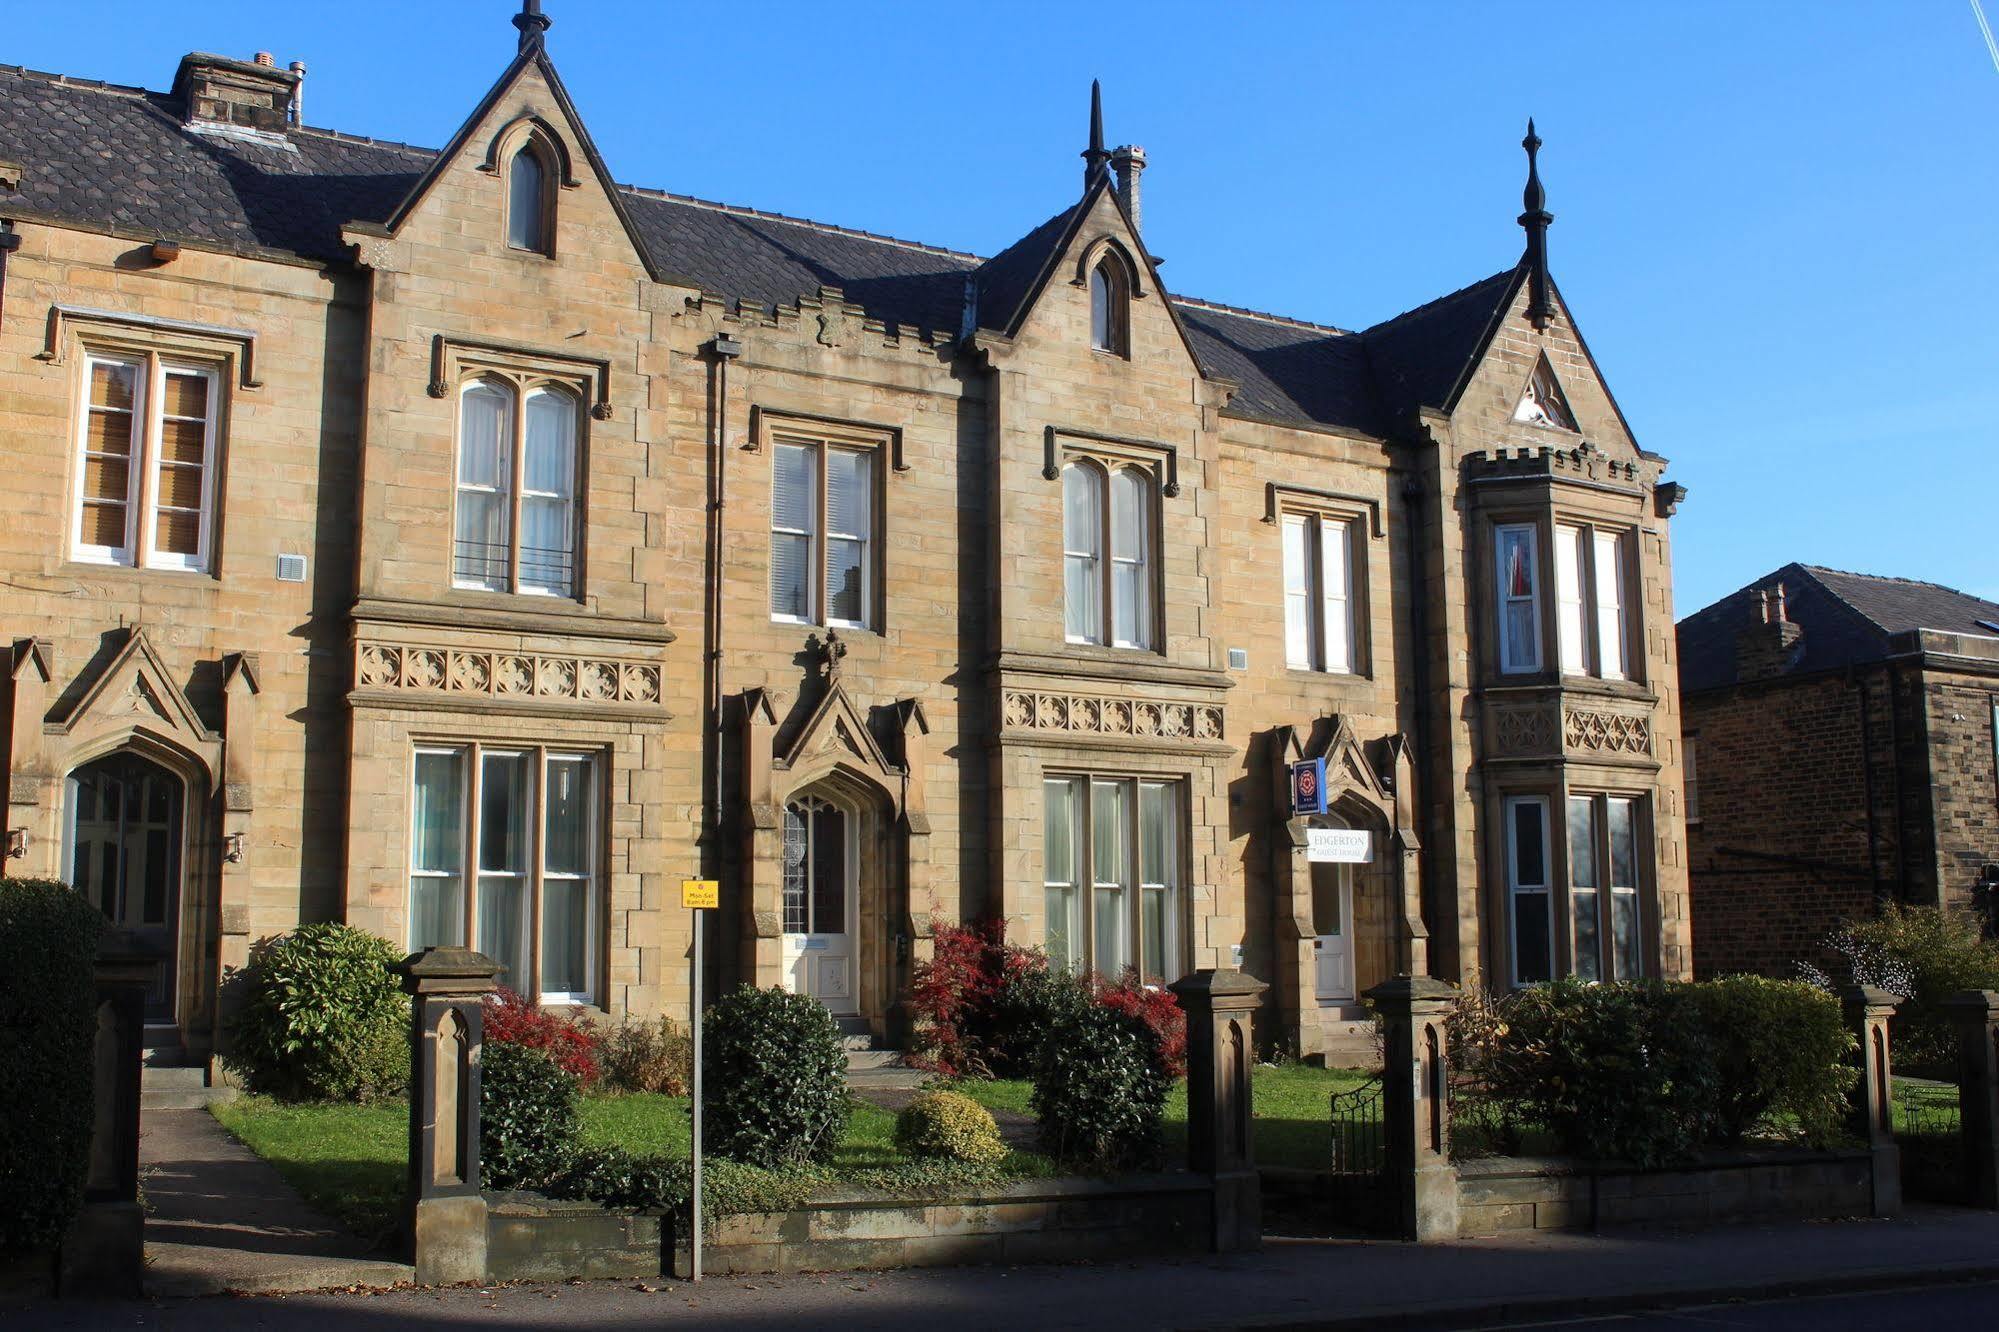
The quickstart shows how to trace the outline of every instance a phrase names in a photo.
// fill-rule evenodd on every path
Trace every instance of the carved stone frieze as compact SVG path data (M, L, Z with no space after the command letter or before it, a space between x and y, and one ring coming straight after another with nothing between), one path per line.
M1492 716L1492 741L1496 755L1508 757L1552 754L1555 749L1553 715L1549 707L1536 707L1497 709Z
M1570 708L1564 712L1564 744L1567 749L1601 753L1649 756L1652 752L1651 722L1648 716L1626 713Z
M1004 694L1003 721L1008 729L1177 741L1220 742L1224 737L1223 708L1213 705L1154 699L1127 700L1030 689L1007 689Z
M661 701L661 668L655 664L590 656L512 651L471 650L367 641L357 646L356 683L365 688L489 697L497 700L595 702L644 706Z

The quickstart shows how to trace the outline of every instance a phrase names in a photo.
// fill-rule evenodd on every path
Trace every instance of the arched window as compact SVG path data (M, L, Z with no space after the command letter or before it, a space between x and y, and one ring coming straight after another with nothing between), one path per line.
M1103 643L1102 620L1103 472L1092 463L1071 463L1063 469L1064 513L1065 635L1070 642Z
M492 377L471 380L461 392L453 578L459 588L571 597L574 593L577 540L576 504L580 400L569 388L535 384L523 393L515 383Z
M1092 269L1090 280L1091 314L1091 344L1094 349L1121 355L1127 354L1127 301L1123 276L1107 258Z
M1072 642L1150 649L1155 645L1154 623L1153 476L1143 468L1128 465L1107 473L1094 461L1070 462L1063 470L1064 512L1065 637Z
M523 145L512 158L508 173L507 222L507 240L511 248L545 254L549 253L548 232L552 210L548 204L546 187L547 172L538 150L530 143Z

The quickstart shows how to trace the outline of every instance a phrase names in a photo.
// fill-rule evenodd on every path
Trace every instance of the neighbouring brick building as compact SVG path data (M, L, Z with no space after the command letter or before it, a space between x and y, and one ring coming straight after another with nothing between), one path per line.
M0 416L16 505L0 541L0 618L14 647L4 708L10 872L72 875L122 922L152 931L163 961L157 1018L199 1055L217 1040L219 982L258 939L310 918L345 918L409 947L463 939L500 957L526 993L615 1012L685 1012L691 928L677 882L719 878L711 983L792 984L884 1038L937 924L989 914L1069 963L1160 978L1231 963L1270 979L1277 1037L1311 1053L1346 1031L1366 987L1402 970L1504 984L1557 974L1688 973L1668 519L1683 492L1634 441L1549 274L1531 127L1524 258L1491 277L1359 333L1170 294L1140 238L1143 150L1105 148L1095 111L1078 194L991 258L615 184L556 75L530 4L515 59L439 152L302 126L296 70L191 54L166 94L0 69ZM1328 814L1292 817L1290 765L1323 757Z
M1704 977L1742 971L1790 976L1799 960L1819 960L1825 934L1842 921L1868 918L1882 901L1975 908L1990 917L1999 861L1999 605L1934 584L1790 564L1687 618L1678 626L1685 748L1688 840L1696 972Z

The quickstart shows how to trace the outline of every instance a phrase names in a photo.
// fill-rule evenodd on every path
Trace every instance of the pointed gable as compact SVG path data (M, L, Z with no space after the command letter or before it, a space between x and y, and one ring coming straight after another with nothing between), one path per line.
M1516 266L1374 326L1361 335L1367 347L1383 410L1393 424L1406 425L1421 408L1451 412L1523 284L1525 266Z

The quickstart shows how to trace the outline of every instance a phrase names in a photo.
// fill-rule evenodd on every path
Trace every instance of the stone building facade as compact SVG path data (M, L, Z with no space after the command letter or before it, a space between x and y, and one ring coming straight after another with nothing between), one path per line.
M218 987L255 941L308 919L343 918L408 947L463 939L502 958L523 993L614 1013L686 1012L691 934L678 882L719 879L708 984L793 985L885 1040L900 1034L906 982L940 924L989 916L1071 965L1159 980L1227 964L1270 977L1280 1041L1311 1054L1349 1034L1366 987L1400 971L1511 985L1563 972L1683 976L1689 969L1668 529L1681 490L1635 442L1548 272L1539 179L1529 173L1526 255L1503 272L1360 333L1173 295L1141 240L1142 149L1105 149L1096 108L1077 197L991 258L615 184L553 68L537 6L527 7L514 61L438 152L296 124L298 72L192 54L166 94L0 68L0 419L21 505L0 541L0 607L14 652L6 703L9 872L71 875L161 950L161 1036L207 1054L222 1030ZM1324 759L1325 814L1294 814L1292 769Z
M1865 920L1887 901L1976 910L1991 927L1999 878L1999 605L1934 584L1790 564L1688 617L1678 628L1687 751L1688 838L1697 972L1705 977L1743 971L1792 976L1799 961L1821 961L1826 934L1844 921Z

